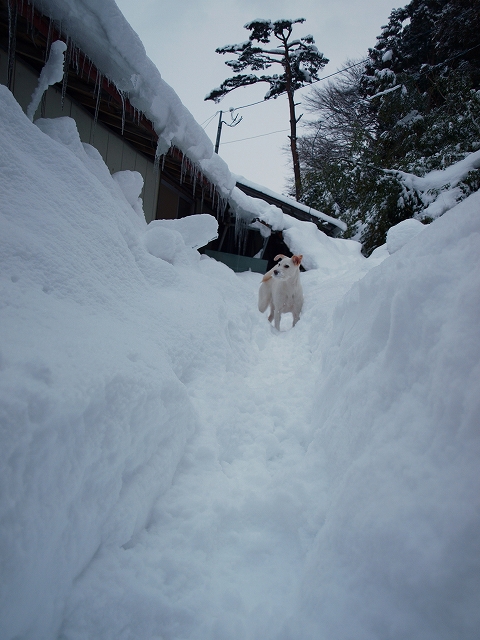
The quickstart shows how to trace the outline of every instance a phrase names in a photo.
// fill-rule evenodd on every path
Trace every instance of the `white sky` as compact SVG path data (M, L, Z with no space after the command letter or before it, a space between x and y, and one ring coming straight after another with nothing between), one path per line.
M204 96L233 73L225 64L225 60L234 58L214 53L217 47L247 40L249 33L242 25L254 19L306 18L306 23L296 26L295 34L299 37L311 33L318 47L330 61L320 75L325 76L343 67L347 59L365 58L369 47L373 47L393 8L406 5L408 1L381 0L297 0L293 12L291 3L284 0L116 0L127 20L140 37L149 56L156 65L165 81L170 84L197 121L203 125L220 109L227 112L223 119L230 121L229 108L249 104L262 99L268 88L266 83L233 91L217 105L213 101L204 102ZM287 150L289 121L286 96L253 107L239 110L244 120L235 128L223 127L220 150L220 155L228 164L231 171L280 193L286 193L287 181L291 174L291 157ZM215 142L218 120L217 114L205 129L210 138ZM296 92L296 100L300 104L309 87ZM301 103L296 109L299 116L302 112ZM254 138L238 142L233 142L246 138ZM272 135L263 135L281 131Z

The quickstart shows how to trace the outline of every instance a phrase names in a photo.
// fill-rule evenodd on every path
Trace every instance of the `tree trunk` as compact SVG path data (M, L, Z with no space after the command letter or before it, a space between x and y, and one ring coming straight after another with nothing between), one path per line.
M300 169L300 164L297 145L297 122L295 110L294 95L294 91L292 85L292 75L288 55L288 50L286 49L285 61L286 81L286 90L289 104L290 120L290 145L292 157L294 174L295 196L296 200L299 201L302 193L302 185Z
M302 185L300 169L300 164L297 145L297 136L296 132L297 128L297 124L293 92L288 92L288 96L290 113L290 145L293 163L295 191L295 196L297 201L299 201L302 193Z

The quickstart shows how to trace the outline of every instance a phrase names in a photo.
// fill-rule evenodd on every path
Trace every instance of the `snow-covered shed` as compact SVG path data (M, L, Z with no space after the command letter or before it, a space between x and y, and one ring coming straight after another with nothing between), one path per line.
M292 198L279 194L261 185L259 185L243 177L238 176L236 183L238 188L246 194L252 197L261 199L281 209L283 213L291 216L297 219L314 223L317 227L327 235L331 237L337 237L345 231L347 226L344 222L314 209L296 201Z
M141 41L129 25L113 0L11 0L0 0L0 83L7 85L24 110L32 119L68 116L74 119L82 142L95 146L101 154L111 173L128 170L140 173L143 179L142 200L146 220L177 218L207 212L215 216L219 224L218 238L205 249L235 269L266 270L266 246L275 254L284 229L289 227L288 217L311 221L328 235L337 236L344 228L343 223L243 179L239 181L230 172L226 164L213 150L213 144L147 56ZM42 98L32 107L32 95L40 84L41 71L47 66L54 41L63 41L64 64L59 77L48 80ZM230 254L242 255L232 261Z

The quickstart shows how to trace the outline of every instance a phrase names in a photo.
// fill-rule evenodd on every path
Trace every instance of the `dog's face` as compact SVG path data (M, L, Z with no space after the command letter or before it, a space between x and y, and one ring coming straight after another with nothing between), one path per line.
M275 257L276 262L278 259L278 263L273 269L273 277L277 278L288 279L295 275L298 271L303 255L295 255L290 258L283 256L285 255L280 254Z

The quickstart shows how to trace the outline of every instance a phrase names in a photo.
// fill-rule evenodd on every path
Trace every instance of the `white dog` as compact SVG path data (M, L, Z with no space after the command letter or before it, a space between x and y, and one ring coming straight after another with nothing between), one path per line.
M275 261L279 260L278 264L264 275L259 291L258 308L262 314L270 304L269 323L273 318L275 329L280 330L280 321L282 313L292 312L293 316L293 327L298 322L303 304L303 292L300 280L300 272L299 268L303 255L295 255L290 258L288 258L283 255L276 255Z

